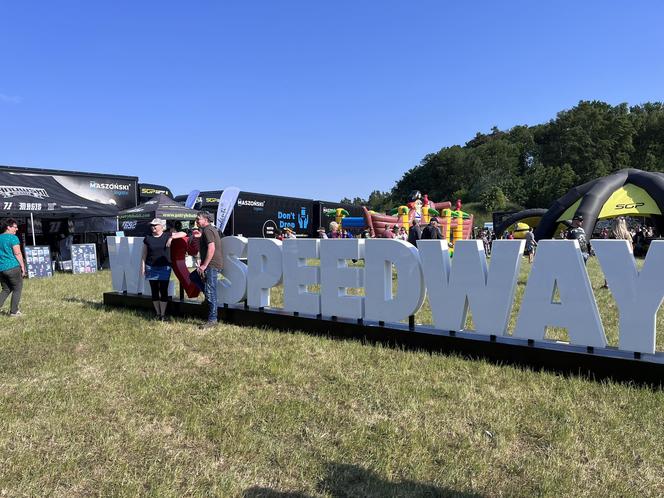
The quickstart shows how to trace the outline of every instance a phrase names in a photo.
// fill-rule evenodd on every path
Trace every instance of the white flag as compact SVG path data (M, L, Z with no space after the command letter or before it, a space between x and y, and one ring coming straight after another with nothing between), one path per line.
M223 192L220 198L216 218L216 226L220 232L223 232L229 220L240 192L239 188L235 187L227 187Z
M192 209L195 205L197 201L200 194L200 190L192 190L189 194L185 202L185 207Z

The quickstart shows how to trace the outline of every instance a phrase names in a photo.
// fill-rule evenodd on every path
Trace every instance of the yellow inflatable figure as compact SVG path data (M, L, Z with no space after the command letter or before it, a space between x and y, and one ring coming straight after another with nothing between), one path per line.
M518 222L510 228L509 232L512 233L514 239L524 239L527 232L529 231L530 227L527 223Z
M335 216L335 220L340 226L342 223L343 218L349 215L348 211L342 208L337 208L336 211Z

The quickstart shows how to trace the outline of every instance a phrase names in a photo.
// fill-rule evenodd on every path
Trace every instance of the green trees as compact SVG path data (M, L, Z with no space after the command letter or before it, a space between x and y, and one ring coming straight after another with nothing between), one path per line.
M506 206L507 200L501 188L495 185L486 189L481 195L481 202L486 211L490 212L504 209Z
M373 191L367 201L373 209L382 210L405 202L411 190L420 190L436 201L461 199L465 202L482 202L489 210L498 209L508 201L528 207L546 207L572 187L623 168L631 167L652 171L664 171L664 102L648 103L630 107L625 103L614 106L600 101L580 101L574 108L559 112L555 118L547 123L531 126L520 125L503 132L494 126L489 134L478 133L463 146L455 145L426 155L418 164L404 173L390 193Z
M372 209L381 212L393 207L393 203L391 194L387 192L382 192L374 189L366 200L360 197L355 197L354 199L346 198L341 199L340 203L351 204L357 206L368 206Z
M660 103L648 103L641 106L637 106L630 108L630 117L634 127L634 135L632 141L634 148L630 158L633 167L650 171L659 171L664 170L664 104Z

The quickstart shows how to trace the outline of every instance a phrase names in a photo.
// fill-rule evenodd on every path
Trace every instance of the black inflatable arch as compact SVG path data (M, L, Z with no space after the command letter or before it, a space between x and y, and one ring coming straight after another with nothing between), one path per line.
M579 205L574 214L583 216L584 221L582 225L586 231L590 235L597 221L600 212L605 203L614 192L626 184L632 184L645 190L657 205L661 212L664 213L664 174L657 172L649 172L636 169L624 169L605 177L593 180L582 185L571 189L563 196L554 202L543 216L535 232L536 240L553 238L556 230L559 225L559 219L573 204L581 199ZM660 215L656 220L657 226L661 234L664 227L664 221Z
M509 227L523 220L538 219L538 223L527 223L531 226L534 227L538 226L541 221L541 219L547 212L547 210L542 208L534 208L530 209L527 209L513 214L506 218L496 227L493 228L497 238L501 238L505 231L509 229Z

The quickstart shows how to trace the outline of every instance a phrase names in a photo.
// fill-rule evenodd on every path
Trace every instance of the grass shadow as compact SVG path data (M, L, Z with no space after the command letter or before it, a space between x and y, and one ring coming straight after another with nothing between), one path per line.
M63 299L63 301L76 304L81 304L93 310L102 311L107 313L120 310L125 311L129 311L133 315L144 316L151 318L154 316L153 310L146 308L111 308L107 306L102 302L94 301L78 297L68 297Z
M66 297L62 301L79 304L82 304L92 309L97 310L108 311L108 308L104 306L103 302L98 301L94 301L78 297Z
M317 485L317 492L336 498L365 497L387 498L408 497L447 497L480 498L484 495L476 493L460 491L411 480L391 481L384 479L374 472L356 465L332 463L327 466L326 475ZM309 498L313 496L305 493L287 491L283 492L261 487L253 487L246 490L243 495L246 498Z

